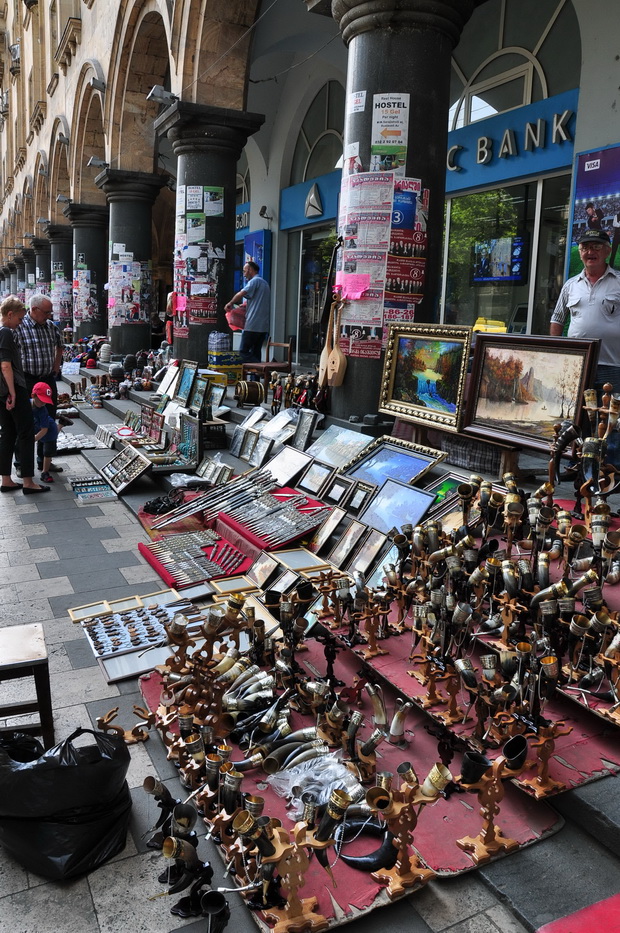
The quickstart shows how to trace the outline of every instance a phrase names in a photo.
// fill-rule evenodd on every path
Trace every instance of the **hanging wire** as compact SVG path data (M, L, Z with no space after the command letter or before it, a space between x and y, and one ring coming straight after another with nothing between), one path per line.
M312 59L320 52L334 41L341 34L337 33L314 52L301 61L280 72L267 78L257 79L249 78L249 83L256 84L272 81L277 81L277 78L290 72L294 69L304 64Z
M258 24L273 8L280 0L274 0L267 8L241 36L214 62L198 75L196 79L192 81L181 90L181 95L187 90L191 88L210 71L229 55L232 50L244 40L255 28Z

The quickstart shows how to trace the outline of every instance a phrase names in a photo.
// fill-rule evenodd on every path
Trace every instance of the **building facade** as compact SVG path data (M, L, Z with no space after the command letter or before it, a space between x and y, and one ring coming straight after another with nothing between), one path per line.
M223 306L239 286L243 260L254 257L272 286L272 339L295 341L297 358L308 366L318 359L324 285L335 240L342 170L352 153L343 153L344 127L353 102L347 85L348 51L328 3L299 0L175 0L10 0L2 10L0 172L0 284L4 293L50 290L58 323L78 334L111 332L116 351L147 345L150 313L164 309L167 294L174 293L175 352L194 358L204 356L208 331L221 326ZM571 264L573 234L590 221L592 207L610 233L620 208L620 76L613 0L487 0L476 5L452 53L446 160L445 236L440 271L425 318L494 327L520 333L547 333L550 310ZM436 74L422 76L431 101ZM423 119L410 131L423 138L426 130Z

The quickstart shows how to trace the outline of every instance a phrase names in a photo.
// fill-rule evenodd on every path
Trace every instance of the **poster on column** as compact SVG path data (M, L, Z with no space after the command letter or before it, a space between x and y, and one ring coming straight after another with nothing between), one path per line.
M224 191L223 187L204 186L203 190L204 200L204 204L203 209L206 216L211 217L220 217L224 215Z
M225 246L216 244L210 240L199 243L192 243L178 236L175 244L174 279L176 296L173 331L175 337L187 337L189 333L189 324L209 324L214 326L217 322L217 300L225 256Z
M73 288L73 316L74 324L78 324L86 320L90 320L94 315L91 310L90 302L91 296L91 277L90 270L82 268L78 268L74 270Z
M394 185L394 196L390 242L386 273L385 302L383 345L386 346L389 324L401 321L410 323L415 317L415 305L421 302L423 298L426 268L427 234L426 230L428 213L429 191L423 187L420 179L406 177L402 178L396 177Z
M380 359L382 342L383 306L383 288L368 288L361 299L346 301L342 312L339 339L339 347L346 356L369 359Z
M64 272L60 271L54 271L52 275L51 290L50 296L53 308L53 320L61 324L70 324L73 320L72 297L72 281L65 278ZM62 263L54 264L52 265L62 265Z
M392 171L399 176L405 176L408 135L410 95L406 93L396 93L392 94L373 94L372 112L371 153L370 171L375 172Z
M148 263L133 262L127 263L113 260L109 265L108 299L109 319L110 326L118 326L122 324L135 324L146 323L148 319L145 309L141 307L142 275L142 266Z
M572 229L568 276L572 276L579 273L582 267L577 242L580 235L587 229L600 229L608 233L612 242L612 250L609 260L610 267L620 271L620 168L620 144L611 147L578 155L576 161L574 202L573 206Z

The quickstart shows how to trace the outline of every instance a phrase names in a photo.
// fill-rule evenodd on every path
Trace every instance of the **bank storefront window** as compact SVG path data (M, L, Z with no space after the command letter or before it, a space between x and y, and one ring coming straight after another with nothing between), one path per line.
M550 310L554 305L563 270L570 176L535 180L452 197L446 215L448 248L444 263L443 322L469 325L481 330L514 333L548 333Z

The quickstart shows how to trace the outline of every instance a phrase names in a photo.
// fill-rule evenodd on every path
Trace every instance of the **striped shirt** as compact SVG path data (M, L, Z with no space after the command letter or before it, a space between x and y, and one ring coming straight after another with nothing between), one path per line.
M29 375L38 377L51 374L54 370L57 349L63 346L59 329L50 321L46 321L43 325L38 323L27 313L15 333L20 348L24 372Z

